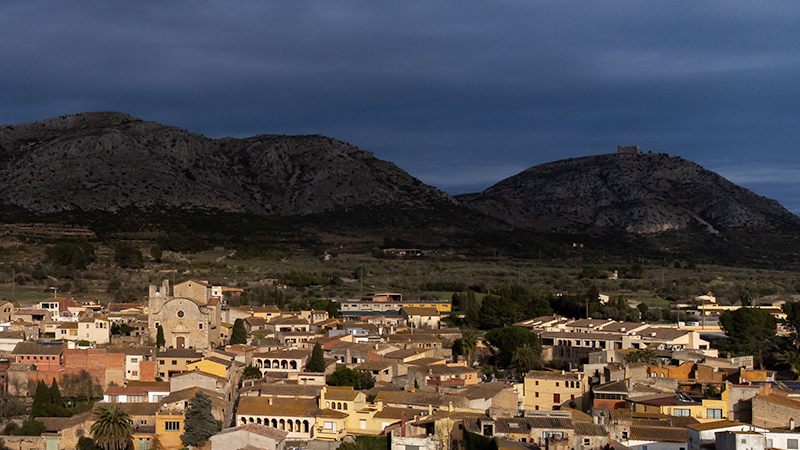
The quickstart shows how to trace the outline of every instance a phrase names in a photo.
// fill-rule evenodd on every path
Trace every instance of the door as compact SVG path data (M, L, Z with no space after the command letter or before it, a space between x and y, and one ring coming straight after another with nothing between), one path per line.
M177 337L176 340L176 348L182 349L185 348L185 338L183 337Z

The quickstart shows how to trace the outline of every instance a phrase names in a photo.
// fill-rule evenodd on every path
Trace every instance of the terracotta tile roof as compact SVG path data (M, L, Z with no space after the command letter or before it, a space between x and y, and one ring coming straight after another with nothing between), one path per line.
M435 364L444 365L447 363L447 360L440 358L430 357L426 357L407 362L407 365L437 365Z
M650 427L632 426L630 429L630 439L633 440L652 441L661 442L671 442L684 443L688 441L688 436L686 428L658 427Z
M212 401L212 406L223 410L227 407L227 402L222 394L215 391L208 390L203 388L192 387L170 393L160 401L167 404L185 401L189 401L199 391L201 391L209 396Z
M61 355L66 347L66 344L61 342L55 343L42 343L30 341L18 342L11 354L16 355Z
M786 398L776 396L772 395L767 395L761 394L754 397L752 401L762 401L781 406L786 407L793 409L800 410L800 402Z
M583 421L573 421L574 428L576 435L583 436L607 436L608 434L605 428L601 425Z
M92 411L86 411L86 412L70 417L39 417L36 419L44 423L44 428L46 432L56 432L66 428L72 427L78 425L91 419Z
M319 396L322 386L306 385L294 385L270 383L264 383L260 385L256 385L256 389L258 389L261 396L288 397L292 398L296 397L301 398L315 398Z
M623 381L614 381L592 387L592 392L615 393L621 393L628 394L627 384Z
M285 317L275 318L271 323L277 325L309 325L309 322L305 319L301 318L297 316L289 316Z
M345 418L349 416L349 414L339 411L331 409L318 409L313 416L318 417L339 418Z
M532 429L574 429L574 425L572 419L563 417L545 417L534 416L530 417L526 417L526 419L529 423Z
M403 359L422 353L426 352L426 350L420 349L406 349L402 350L398 350L385 354L383 358L394 359Z
M278 442L284 439L288 436L288 432L274 428L254 423L247 424L232 428L228 428L217 433L217 436L231 433L244 431L273 439Z
M317 400L315 399L274 398L262 397L248 397L240 397L237 412L238 415L246 415L271 416L276 415L294 417L314 417L318 411Z
M460 406L465 407L467 402L463 396L455 395L439 394L427 392L393 391L380 391L375 398L374 402L381 401L386 404L390 404L411 405L427 407L429 405L441 407L447 407L451 401L454 407Z
M439 311L434 307L415 307L410 306L406 307L402 307L402 311L405 311L406 314L410 316L440 316Z
M746 425L746 424L725 419L711 422L692 424L687 427L699 431L705 431L723 428L733 427L738 426L742 426Z
M582 374L567 372L563 373L559 372L543 371L529 371L525 378L538 379L543 379L566 380L580 380Z
M361 392L355 390L351 387L347 386L327 386L325 398L330 400L351 401L355 400Z
M495 433L514 434L529 434L530 430L530 425L525 418L497 418L495 421Z
M501 383L482 383L476 385L470 386L459 393L464 396L464 397L471 400L492 398L507 388Z
M377 370L383 370L392 366L392 364L388 362L369 361L359 365L354 369L359 370L370 370L368 371Z

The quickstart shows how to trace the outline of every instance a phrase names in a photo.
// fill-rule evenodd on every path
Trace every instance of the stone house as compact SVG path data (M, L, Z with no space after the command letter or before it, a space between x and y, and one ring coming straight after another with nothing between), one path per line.
M244 448L256 448L266 450L285 450L286 442L286 438L289 433L278 429L254 423L248 423L248 424L226 429L218 433L210 438L210 450L236 450Z

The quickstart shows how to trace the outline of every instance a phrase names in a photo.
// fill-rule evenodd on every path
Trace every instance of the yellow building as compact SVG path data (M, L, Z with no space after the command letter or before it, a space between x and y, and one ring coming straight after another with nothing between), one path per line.
M160 411L156 413L155 434L159 444L159 449L168 450L177 450L185 447L179 437L184 433L184 416L183 412L172 412Z
M721 399L704 399L700 402L694 401L683 393L665 395L665 396L639 400L628 400L629 409L633 412L658 413L671 416L686 417L692 417L701 422L713 421L727 418L728 408L728 397L724 391Z
M523 407L524 411L551 410L565 408L570 408L582 410L586 409L587 394L589 388L585 373L575 372L530 371L524 381L524 398Z
M450 312L452 309L452 302L448 300L430 301L403 301L403 307L405 308L409 307L428 308L435 308L439 312Z
M187 370L192 371L199 370L199 371L215 375L221 378L227 378L227 373L229 365L227 365L222 361L215 358L201 360L187 364Z

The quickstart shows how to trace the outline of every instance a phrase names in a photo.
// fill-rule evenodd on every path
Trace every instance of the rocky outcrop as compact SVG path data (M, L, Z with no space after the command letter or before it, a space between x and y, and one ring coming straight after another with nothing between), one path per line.
M558 161L533 167L502 181L480 193L463 195L455 197L464 205L522 228L573 233L594 233L606 231L622 231L638 234L650 234L673 230L695 229L717 234L730 230L800 230L800 219L786 210L776 201L759 196L726 180L722 177L689 161L661 154L610 154Z
M117 112L95 112L60 117L32 123L0 126L0 203L36 213L115 211L126 209L211 209L274 216L304 215L351 207L392 205L426 208L436 204L455 204L450 196L417 180L391 163L374 158L372 154L340 141L322 136L292 136L264 135L243 139L212 139L180 129L142 120Z

